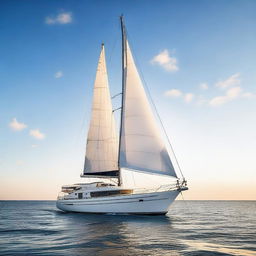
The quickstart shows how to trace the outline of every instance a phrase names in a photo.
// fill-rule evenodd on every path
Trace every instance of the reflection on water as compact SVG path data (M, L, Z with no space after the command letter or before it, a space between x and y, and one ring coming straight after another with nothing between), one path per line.
M256 252L253 252L253 251L240 248L240 246L236 246L222 247L221 248L219 244L210 243L194 242L196 241L190 242L192 241L186 241L187 244L194 250L206 251L211 252L216 252L221 253L227 255L233 255L242 256L240 255L247 256L251 256L256 255Z
M187 255L195 256L206 255L233 255L256 256L255 236L256 208L256 201L240 201L189 201L185 202L179 201L175 202L168 216L135 216L105 215L73 213L64 213L55 209L55 201L1 201L0 206L0 255L76 255L80 256L95 255L110 256L127 255L153 255L157 256L170 255L174 256Z

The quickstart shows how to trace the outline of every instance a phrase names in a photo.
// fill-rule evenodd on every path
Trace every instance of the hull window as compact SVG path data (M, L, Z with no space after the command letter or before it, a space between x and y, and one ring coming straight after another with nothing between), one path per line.
M91 192L91 197L97 197L112 196L124 194L131 194L132 192L132 190L114 190L112 191L103 191L95 192Z

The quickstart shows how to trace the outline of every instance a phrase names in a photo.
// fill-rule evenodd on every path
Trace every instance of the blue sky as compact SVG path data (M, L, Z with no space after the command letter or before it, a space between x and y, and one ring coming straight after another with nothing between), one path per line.
M139 68L143 75L171 140L183 171L190 184L190 190L184 196L188 199L256 199L256 166L255 162L256 140L256 69L256 1L149 1L54 1L1 1L0 16L0 195L0 199L54 199L62 184L80 181L79 175L83 166L86 134L90 113L92 90L101 43L105 43L111 91L112 95L121 92L121 39L119 15L124 14L130 42ZM113 104L119 106L118 98Z

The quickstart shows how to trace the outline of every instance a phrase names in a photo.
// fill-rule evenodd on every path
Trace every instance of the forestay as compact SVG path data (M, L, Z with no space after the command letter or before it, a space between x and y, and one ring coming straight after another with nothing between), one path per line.
M123 70L124 74L123 85L124 90L123 93L123 110L120 149L120 167L122 167L153 173L163 174L177 177L168 153L160 134L161 134L157 124L150 105L145 92L139 75L127 40L124 37L123 47L124 53L123 55L124 59Z
M117 150L118 146L116 132L116 128L113 114L111 101L108 83L108 79L105 60L105 54L104 47L102 44L102 48L98 64L94 86L93 96L92 111L90 125L87 138L86 153L84 168L84 175L98 173L105 173L107 176L109 171L118 170L117 160L118 156Z

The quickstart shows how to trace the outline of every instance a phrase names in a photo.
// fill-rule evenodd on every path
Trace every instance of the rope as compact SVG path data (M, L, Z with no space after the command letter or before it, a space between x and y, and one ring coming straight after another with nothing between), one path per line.
M114 56L114 51L116 47L118 39L119 38L117 34L116 35L116 36L114 40L114 43L110 52L110 54L108 60L108 65L110 65L112 60L113 54Z
M191 210L186 200L185 200L182 192L180 192L182 199L182 200L185 204L186 207L189 212L191 212Z
M122 95L122 91L121 93L116 94L110 98L113 99L117 97L117 96Z

